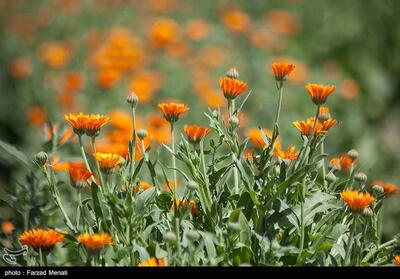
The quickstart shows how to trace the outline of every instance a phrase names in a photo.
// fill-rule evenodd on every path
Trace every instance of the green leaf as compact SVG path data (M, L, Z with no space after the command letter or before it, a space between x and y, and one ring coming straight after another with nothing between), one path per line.
M213 242L213 234L205 232L199 231L198 231L199 233L202 237L203 238L205 247L207 252L208 258L216 258L217 256L217 255L214 243Z
M26 155L15 147L1 140L0 141L0 150L2 150L5 152L0 152L0 157L4 159L10 159L28 169L29 169L29 163L30 161Z
M164 211L169 211L172 202L172 198L170 194L171 193L166 193L164 192L157 196L156 200L156 204L158 207L159 208Z

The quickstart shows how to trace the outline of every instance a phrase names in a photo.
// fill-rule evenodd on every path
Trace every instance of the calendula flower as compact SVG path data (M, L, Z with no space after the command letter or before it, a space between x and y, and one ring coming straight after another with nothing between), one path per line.
M219 83L220 87L222 90L225 97L225 98L230 99L234 99L248 90L248 85L243 81L233 77L226 76L226 77L220 79Z
M158 259L154 257L152 257L138 264L138 267L161 267L166 266L166 263L164 259L162 258Z
M344 172L346 172L350 170L350 169L356 161L354 160L346 153L340 157L340 170Z
M167 121L172 123L177 121L182 113L183 113L189 110L189 108L187 105L180 103L176 103L170 102L172 103L164 103L158 104L158 108L163 112L164 117Z
M92 173L88 170L85 168L69 168L69 174L71 183L73 187L80 188L84 187L87 183L87 181L92 175Z
M330 119L326 121L322 122L318 119L317 122L314 127L314 122L315 124L315 117L311 117L304 121L296 121L292 123L300 132L303 136L308 136L312 133L313 129L314 128L314 135L321 135L327 133L331 127L332 127L338 122L334 119Z
M286 63L273 63L272 65L272 69L276 80L278 81L282 81L286 80L287 76L295 69L295 65Z
M329 168L331 169L333 168L335 170L340 170L341 168L340 162L340 158L336 157L335 157L331 159L329 163Z
M348 206L352 212L358 213L362 213L364 209L368 207L369 205L373 203L374 199L374 197L368 193L364 193L354 190L345 190L340 193L340 195L342 199Z
M140 181L137 186L136 184L134 187L134 192L136 193L140 190L144 191L152 187L153 186L149 183L144 181Z
M49 249L51 248L58 243L63 241L64 239L64 235L54 230L50 229L46 230L42 229L35 229L24 232L19 238L20 243L24 245L27 245L33 248L44 248Z
M107 153L97 152L93 154L94 158L97 160L102 171L107 172L112 171L112 169L113 169L124 161L123 157L120 156L120 155L112 153Z
M252 128L247 130L246 135L250 142L255 148L259 149L263 149L267 147L267 143L265 141L262 133L259 128ZM266 138L270 140L272 136L272 132L271 131L267 129L263 129L264 134Z
M317 105L321 105L325 103L328 96L334 92L335 88L333 85L313 84L307 84L306 87L308 93L311 97L312 101Z
M395 256L393 260L393 263L396 265L400 266L400 254L399 254Z
M98 135L100 131L101 127L105 125L111 121L111 118L107 116L103 115L95 114L89 114L91 115L86 115L85 126L85 132L88 136L93 137Z
M77 114L68 114L64 115L64 119L72 126L74 133L78 134L76 135L81 135L85 133L86 126L87 116L81 112Z
M211 130L207 127L203 127L195 125L185 125L184 127L184 131L190 143L194 144L198 144L204 137L208 135Z
M393 183L386 183L382 181L373 181L371 184L372 186L377 185L381 186L385 195L386 196L390 196L397 193L398 191L398 190L397 186Z
M274 152L276 156L282 159L287 160L296 160L300 152L296 151L296 147L294 145L290 145L287 149L288 150L282 150L281 144L280 142L276 142L274 146Z
M79 243L83 244L87 250L100 250L104 248L109 245L113 245L113 241L111 235L107 233L96 233L92 234L86 233L82 233L84 234L79 235L77 239L78 239Z
M180 186L179 180L177 183L176 187L175 186L173 181L171 180L167 181L169 182L163 182L163 188L168 191L172 191L176 189L175 188L179 188Z
M8 221L3 221L1 225L2 232L7 235L12 233L15 229L15 227L13 223L12 222L7 220Z
M176 201L176 205L178 209L179 210L186 209L190 209L193 216L195 216L199 213L199 209L197 206L196 202L193 200L181 199L177 199ZM173 203L172 203L171 208L173 211L175 207Z

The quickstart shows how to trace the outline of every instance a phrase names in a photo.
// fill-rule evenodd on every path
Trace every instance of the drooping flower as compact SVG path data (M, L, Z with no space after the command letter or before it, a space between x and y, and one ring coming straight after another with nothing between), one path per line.
M91 250L100 250L104 248L109 245L113 245L113 241L111 235L107 233L96 233L92 234L86 233L84 233L78 236L78 242L84 245L86 249Z
M165 262L164 258L156 259L158 258L152 257L138 264L138 267L161 267L166 266L166 262Z
M332 94L336 88L332 85L314 84L307 84L306 87L308 93L311 97L312 101L317 105L321 105L325 103L328 96Z
M69 168L69 174L71 183L73 187L80 188L84 187L87 183L87 181L92 175L92 173L88 170L85 168Z
M93 154L94 158L97 160L102 171L108 172L110 171L123 162L124 160L120 155L112 153L109 153L97 152Z
M192 216L195 216L199 213L199 209L195 201L193 200L181 199L177 199L176 201L176 205L178 210L190 209ZM175 207L173 203L172 202L171 209L175 211Z
M46 230L42 229L34 229L25 232L19 237L19 241L24 245L27 245L33 248L44 248L49 249L51 248L58 243L63 241L64 239L64 235L54 230L50 229Z
M276 156L282 159L287 160L296 160L300 152L296 151L296 147L294 145L290 145L287 149L288 150L283 150L280 142L276 142L274 146L274 152Z
M190 143L194 144L198 144L202 139L208 135L211 130L207 127L203 127L195 125L185 125L184 127L184 131Z
M273 63L272 65L272 69L276 80L278 81L282 81L286 80L287 76L295 69L295 65L287 63Z
M340 193L340 195L342 199L348 206L352 212L358 213L362 213L364 209L368 207L369 205L373 203L374 199L374 197L368 193L364 193L354 190L345 190Z
M187 105L180 103L176 103L172 102L170 103L164 103L158 104L158 107L162 112L166 120L171 123L178 121L179 118L181 114L189 110L189 108Z
M252 128L247 130L246 135L252 145L257 149L262 149L266 148L268 144L265 141L262 133L259 128ZM272 136L272 132L271 131L267 129L263 129L264 134L267 139L270 140Z

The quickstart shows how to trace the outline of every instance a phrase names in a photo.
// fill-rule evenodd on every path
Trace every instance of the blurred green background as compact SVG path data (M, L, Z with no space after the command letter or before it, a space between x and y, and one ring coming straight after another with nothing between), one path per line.
M38 0L34 1L8 0L0 2L0 92L0 139L11 144L31 156L41 149L47 121L62 123L64 113L83 111L93 113L108 113L115 109L129 111L124 98L133 89L140 97L139 115L143 120L143 126L153 125L153 134L161 134L157 123L151 124L152 114L158 114L156 105L160 100L177 99L187 103L191 108L190 112L179 125L194 123L206 125L207 121L203 114L208 106L216 107L225 103L218 88L218 79L231 67L236 67L252 90L252 94L245 106L242 122L244 135L247 128L261 126L271 129L276 102L276 89L270 66L275 60L289 60L297 66L286 87L281 118L281 131L284 145L300 144L298 132L290 123L313 115L314 107L304 89L305 82L332 83L337 89L328 102L332 115L339 123L328 136L326 148L332 158L354 148L360 152L359 164L371 182L378 179L399 184L400 144L400 17L400 0L338 0L334 1L306 0L235 1L153 0L148 1L128 0ZM0 194L14 187L24 172L2 152L0 156ZM389 238L399 231L400 198L394 195L386 204L384 228L384 237ZM13 218L1 213L0 219ZM63 149L64 154L69 154L68 146Z

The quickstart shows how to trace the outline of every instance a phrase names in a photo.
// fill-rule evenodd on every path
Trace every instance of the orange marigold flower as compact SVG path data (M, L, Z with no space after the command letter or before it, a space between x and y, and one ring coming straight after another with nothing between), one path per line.
M198 41L205 39L209 34L210 32L210 26L205 19L193 19L188 22L185 27L185 31L187 35L191 40Z
M125 160L120 155L112 153L107 153L97 152L93 154L94 158L97 160L102 171L110 171L117 166L123 162Z
M80 188L84 187L87 183L87 181L92 175L92 173L88 170L84 168L76 168L70 167L69 170L69 174L71 183L73 187Z
M167 182L163 182L163 188L168 191L173 191L175 189L174 182L170 180ZM178 180L177 183L176 188L179 188L180 186L180 184Z
M47 121L48 115L48 114L44 107L38 105L30 108L27 112L26 116L29 123L30 124L33 126L39 126L43 124Z
M169 18L161 18L156 21L151 27L149 34L151 43L157 48L161 48L166 46L177 40L179 36L179 27L178 23L174 20Z
M73 129L74 133L78 134L76 135L81 135L85 133L86 124L87 116L81 112L78 114L68 114L64 115L64 119L68 122L69 122Z
M190 209L191 211L192 216L196 216L199 212L199 208L197 206L196 202L193 200L181 199L177 199L176 201L176 205L178 209L179 210L186 209ZM174 210L174 205L172 202L171 209Z
M85 163L80 161L68 162L64 162L52 161L52 169L55 171L61 171L70 172L68 171L72 168L85 168Z
M312 101L317 105L321 105L325 103L328 96L334 92L335 88L333 85L313 84L307 84L306 87L308 93L311 97Z
M176 103L170 102L172 103L164 103L158 104L158 107L162 112L166 120L171 123L176 122L179 118L181 114L189 110L189 108L187 105L180 103Z
M65 83L64 88L65 86L66 91L73 91L73 92L81 90L84 86L84 79L81 73L77 72L70 72L66 74L65 79Z
M400 254L398 255L396 255L393 260L393 263L396 265L400 266Z
M46 230L42 229L34 229L25 232L19 237L19 241L24 245L27 245L33 248L51 248L58 243L63 241L64 239L64 235L54 230L50 229Z
M238 32L246 32L249 28L251 24L250 19L247 14L246 14L242 11L237 9L229 11L223 13L225 14L222 15L222 19L224 23L231 31Z
M114 69L110 68L105 68L98 71L96 77L98 86L105 89L109 89L115 86L119 80L120 80L121 76L120 72Z
M166 266L166 262L165 262L164 258L156 259L158 258L152 257L138 264L138 267L161 267Z
M109 245L113 245L113 241L111 235L107 233L96 233L92 234L86 233L82 234L78 236L78 241L85 246L86 249L93 250L99 250L104 248Z
M296 160L300 152L296 151L296 147L294 145L290 145L287 149L288 150L282 150L281 144L280 142L276 142L274 146L274 152L276 156L286 160Z
M14 77L17 78L23 78L28 76L31 75L32 71L33 71L33 67L31 59L26 57L20 57L13 60L12 59L9 69L10 74Z
M286 80L287 76L295 69L295 65L286 63L273 63L272 66L273 72L277 81L282 81Z
M3 221L1 225L2 232L5 234L11 234L15 229L15 228L14 224L10 221Z
M248 85L243 81L236 78L234 78L226 76L226 77L220 79L219 83L220 87L222 90L225 97L225 98L230 99L234 99L248 90Z
M340 158L336 157L335 157L331 159L329 165L330 168L335 168L333 169L339 170L341 169Z
M198 144L202 139L208 135L211 130L207 127L203 127L195 125L185 125L184 127L184 131L190 143L194 144Z
M390 196L397 193L398 191L398 190L397 186L393 183L386 183L383 185L384 193L386 196Z
M345 190L340 193L340 195L343 201L347 204L351 211L355 212L356 213L360 213L366 208L374 201L374 197L368 193L364 193L354 190Z
M266 143L262 134L259 128L252 128L247 130L246 135L249 140L254 147L258 149L264 149L267 147L267 143ZM263 129L265 136L270 140L272 136L272 131L271 131L267 129Z
M319 119L315 125L315 129L314 126L315 121L315 117L311 117L304 121L296 121L292 123L301 133L301 134L305 136L309 136L312 132L314 127L314 129L314 135L319 135L327 133L331 127L332 127L338 122L334 119L330 119L322 123Z
M88 136L93 137L98 135L100 131L101 127L105 125L111 121L111 118L107 116L103 115L96 114L86 115L85 126L85 132Z
M341 171L345 172L349 171L351 167L352 167L355 162L347 153L340 157L340 167Z
M69 61L71 57L71 50L65 43L61 42L46 42L40 46L40 56L43 62L50 66L50 67L57 68L61 68L65 66Z
M144 181L140 181L137 186L136 184L134 187L134 192L136 193L140 190L144 191L152 187L153 186L149 183Z

